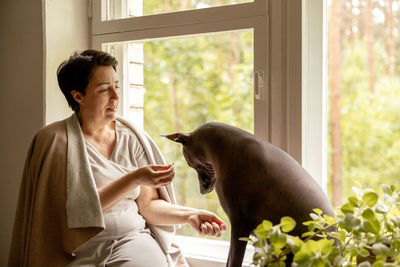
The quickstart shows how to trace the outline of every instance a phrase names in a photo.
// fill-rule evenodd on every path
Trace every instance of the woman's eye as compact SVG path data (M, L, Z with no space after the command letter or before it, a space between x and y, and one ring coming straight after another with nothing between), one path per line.
M102 89L98 92L103 93L104 93L108 91L108 88L104 88L106 89Z

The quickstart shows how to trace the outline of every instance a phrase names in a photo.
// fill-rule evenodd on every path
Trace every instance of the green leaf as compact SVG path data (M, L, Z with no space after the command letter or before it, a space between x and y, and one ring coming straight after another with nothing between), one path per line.
M353 229L354 229L360 225L361 223L360 219L356 218L353 214L349 213L347 213L343 222L346 230L351 231Z
M354 186L359 189L361 189L361 185L358 181L354 180L356 181L353 181Z
M346 203L341 206L341 211L346 214L347 213L353 213L354 211L355 206L351 203Z
M377 262L373 263L372 267L384 267L384 262L382 261L375 261Z
M376 221L365 221L363 224L365 230L371 233L378 235L380 232L380 226L379 221L375 220Z
M371 267L371 264L367 261L365 261L357 265L357 267Z
M264 221L256 227L255 232L255 233L258 238L263 239L267 238L269 234L269 232L273 225L270 221L266 220L262 220Z
M337 220L333 217L329 216L325 214L324 213L323 217L328 225L331 225L337 222Z
M280 221L281 228L283 232L289 232L293 230L295 228L296 224L295 220L290 217L286 216L281 218L281 223Z
M392 247L397 250L400 249L400 240L398 239L397 239L393 241Z
M369 256L369 251L367 249L363 248L362 248L359 253L360 253L361 256L365 257Z
M390 248L385 245L381 243L377 243L372 245L372 250L373 254L378 255L376 256L380 255L385 256L385 257L390 255Z
M368 208L369 209L364 210L362 214L362 217L368 220L372 220L376 218L375 214L372 209Z
M351 195L348 199L349 203L350 203L354 206L358 206L359 201L356 197L352 196Z
M317 246L320 251L321 251L325 254L330 250L334 242L334 240L321 239L317 241Z
M279 242L279 237L280 231L276 228L274 227L271 234L270 233L269 239L271 243Z
M278 234L278 238L277 240L274 244L276 247L277 248L281 249L282 248L286 245L287 238L285 234L281 233Z
M387 202L391 203L395 203L395 199L390 196L391 195L385 194L384 195L384 200Z
M314 220L318 220L321 218L319 216L314 213L310 213L310 217Z
M315 234L315 232L313 232L309 231L311 232L306 232L301 235L302 238L307 238L305 237L311 236Z
M395 216L397 217L390 216L390 218L393 223L396 227L400 227L400 216Z
M383 192L391 196L393 192L390 186L386 184L383 184L382 187Z
M396 190L396 186L392 184L390 187L392 192L395 192Z
M385 205L377 205L375 209L376 212L383 214L385 214L389 212L389 208Z
M301 249L296 253L294 257L294 261L298 263L305 263L309 262L309 261L311 257L311 252L306 249L304 245L303 245Z
M364 201L367 205L371 207L375 206L377 202L379 197L377 193L374 190L370 189L365 189L363 193L363 197L362 197Z
M322 216L323 212L321 209L317 208L313 209L314 212L315 213L320 216L321 214Z

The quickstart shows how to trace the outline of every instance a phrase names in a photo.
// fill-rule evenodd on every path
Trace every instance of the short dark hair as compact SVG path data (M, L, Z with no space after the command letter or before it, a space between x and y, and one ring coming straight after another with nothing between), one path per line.
M90 79L91 78L96 67L101 66L112 66L116 72L117 60L112 56L105 52L94 50L86 50L82 52L77 51L67 60L61 63L57 70L57 76L59 87L66 98L71 109L75 112L79 112L79 104L74 99L71 93L73 89L84 94Z

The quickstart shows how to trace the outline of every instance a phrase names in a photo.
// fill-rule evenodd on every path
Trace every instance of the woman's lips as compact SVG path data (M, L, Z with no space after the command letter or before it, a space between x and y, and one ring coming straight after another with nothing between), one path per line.
M117 111L117 108L115 107L110 107L105 110L112 111Z

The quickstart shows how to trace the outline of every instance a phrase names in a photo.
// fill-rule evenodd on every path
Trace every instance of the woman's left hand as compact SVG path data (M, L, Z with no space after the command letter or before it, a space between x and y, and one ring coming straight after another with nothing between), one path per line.
M201 235L215 236L217 237L221 236L222 232L226 231L227 228L227 224L215 214L206 210L197 210L197 211L188 217L188 223Z

